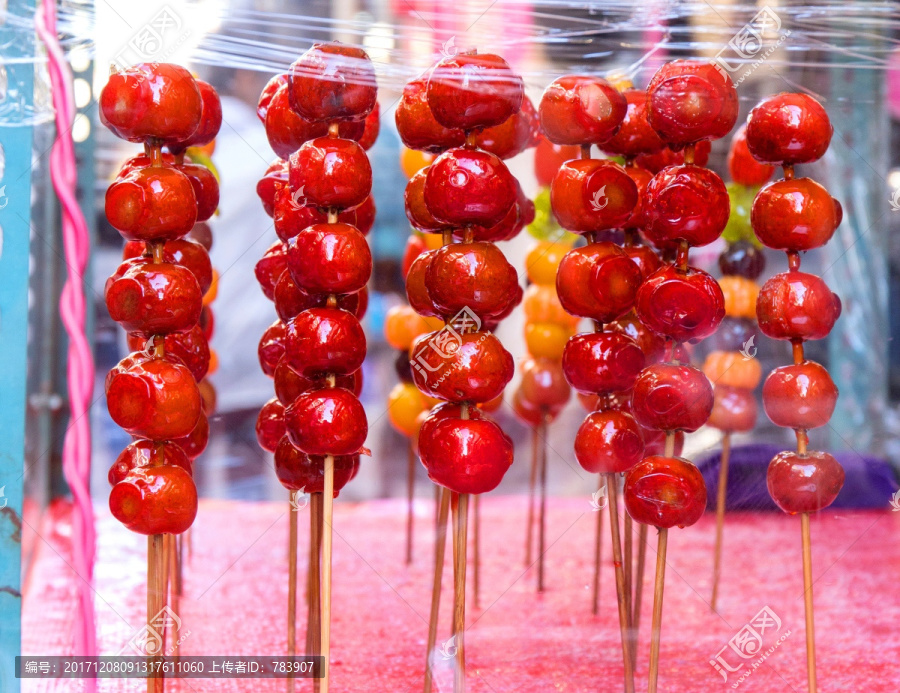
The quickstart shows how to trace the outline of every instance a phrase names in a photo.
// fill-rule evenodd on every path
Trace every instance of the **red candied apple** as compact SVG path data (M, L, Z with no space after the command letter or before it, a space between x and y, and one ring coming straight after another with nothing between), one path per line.
M200 382L208 371L210 360L210 351L208 341L199 323L189 330L179 333L167 334L164 338L164 350L166 355L175 358L189 368L195 380ZM129 334L127 338L128 348L132 351L140 351L146 347L147 338L139 334Z
M292 402L301 394L309 390L326 386L325 378L307 378L298 374L285 361L281 361L275 369L273 378L276 397L286 406ZM359 398L362 389L363 381L362 369L348 375L335 375L335 386L347 389ZM408 361L407 353L400 353L402 357Z
M273 217L275 230L280 239L286 242L296 236L308 226L327 223L328 215L326 210L310 205L299 205L294 200L294 195L286 184L278 187L275 193ZM373 198L370 194L363 203L351 209L346 209L339 212L338 217L338 222L354 226L365 235L370 231L374 222L375 206Z
M462 146L465 141L465 133L457 128L447 128L437 122L428 104L427 95L428 74L412 80L404 86L403 93L395 111L395 121L398 133L404 145L410 149L434 153L440 153L451 148Z
M550 423L556 419L564 405L542 406L537 403L527 399L520 385L513 393L511 405L513 412L522 422L528 426L535 427L545 423Z
M720 177L709 169L692 165L667 167L655 175L646 188L642 202L646 225L644 230L649 240L658 246L674 241L685 240L691 245L697 247L706 245L716 240L725 228L730 214L730 202L727 190Z
M521 362L520 369L521 377L520 388L524 399L538 407L554 408L563 406L570 398L571 390L560 362L552 359L528 357Z
M743 124L737 131L732 139L727 159L728 171L733 181L741 185L752 187L758 187L767 183L773 175L775 167L771 165L759 163L750 153L747 143L747 124Z
M497 55L464 51L440 61L429 73L427 85L427 103L435 119L445 127L469 130L500 125L520 109L524 94L524 85L521 77L514 73L504 59Z
M210 391L206 386L210 387L208 381L201 381L201 398L203 402L203 409L197 423L191 433L183 437L172 439L171 442L177 445L187 456L192 461L199 457L205 450L208 444L210 432L207 410L211 412L216 408L213 400L209 405L207 401ZM214 401L214 390L212 390L213 397Z
M144 142L152 139L164 143L175 143L189 138L199 127L203 111L203 100L198 85L188 70L177 65L165 63L140 63L123 70L116 70L109 78L100 95L99 102L100 121L117 136L132 142Z
M451 244L438 249L431 258L424 280L430 297L434 304L443 315L451 316L466 308L471 312L481 317L494 315L504 310L515 293L518 280L516 271L496 245L485 242Z
M291 491L302 491L306 493L324 493L324 456L313 456L305 454L291 444L290 439L286 436L279 442L275 451L274 460L276 474L281 484ZM355 454L334 456L333 493L336 499L340 492L353 477L358 469L360 455Z
M488 332L474 332L463 334L444 329L419 336L410 347L410 362L412 369L413 380L418 388L430 396L449 401L483 403L488 402L500 395L513 376L515 368L513 358L494 335Z
M718 384L715 388L713 408L708 422L710 426L726 432L750 432L755 427L758 407L753 390L722 385Z
M645 357L639 346L630 337L618 332L594 332L578 334L569 339L563 352L562 367L567 381L579 392L602 394L630 390L639 374L645 366Z
M674 151L667 147L653 154L641 154L636 157L634 163L639 166L655 174L670 166L680 166L685 164L685 150ZM695 144L694 151L694 165L703 167L707 165L711 151L711 144L709 140L703 140Z
M298 115L291 107L287 79L281 76L284 80L271 96L264 91L259 103L266 99L264 122L266 135L270 145L277 156L286 159L303 145L308 140L325 136L329 130L326 122L311 122Z
M112 515L131 531L146 535L183 533L192 525L197 512L198 500L196 487L190 474L179 466L162 465L134 469L120 482L115 485L110 492L109 505Z
M324 387L305 392L285 409L285 420L289 437L294 446L309 455L355 455L364 444L368 429L365 410L355 395L342 387Z
M664 265L640 285L635 302L635 311L642 322L652 331L680 342L697 342L715 332L725 315L724 293L714 278L704 271L691 267L684 273L672 265Z
M609 325L609 330L619 332L626 335L636 342L645 356L647 365L661 362L667 355L668 350L665 339L647 328L633 312L620 318Z
M424 194L427 175L430 167L423 167L414 175L410 179L405 189L404 196L405 209L407 218L414 229L426 233L441 232L445 229L452 228L452 224L448 224L438 220L432 214L425 202Z
M757 300L757 314L760 328L764 334L774 339L787 340L815 340L827 337L841 312L841 303L839 297L831 291L824 281L818 276L798 271L789 271L774 276L765 283Z
M467 234L471 232L472 240L494 242L513 239L527 225L534 221L535 211L534 203L526 197L517 180L515 182L517 194L515 203L503 219L497 224L491 227L473 226L462 228L456 228L453 235L456 240L465 240Z
M738 101L736 88L731 79L725 72L711 62L692 60L675 60L661 66L648 83L647 92L649 97L648 116L650 124L668 145L682 146L708 139L718 139L728 134L736 122L738 114Z
M274 376L275 370L285 353L285 344L287 329L287 324L279 320L273 323L263 332L258 345L258 357L261 368L264 374L270 377Z
M409 304L415 312L424 317L442 317L441 312L435 304L426 285L426 278L432 261L438 250L432 250L420 253L411 264L406 277L406 293Z
M283 86L288 84L288 78L286 74L277 74L271 77L261 91L257 104L257 115L261 123L265 125L268 109L275 95Z
M165 241L163 248L163 262L179 265L188 269L195 277L199 285L201 294L205 294L211 286L213 273L210 259L206 248L198 242L185 239ZM125 244L123 251L123 260L144 256L149 258L150 252L146 243L138 241L130 241Z
M354 226L334 222L333 224L316 224L308 227L290 242L287 253L288 269L297 286L308 293L341 294L352 294L362 289L369 280L372 269L372 256L365 238Z
M338 308L310 308L302 312L288 323L285 336L285 360L300 375L311 378L321 377L329 373L347 375L359 370L366 355L365 336L359 320L351 313Z
M149 167L153 164L153 159L147 153L143 152L128 158L121 166L115 176L115 181L124 178L136 170ZM164 167L174 167L176 164L176 159L174 155L168 152L163 151L161 154L161 160Z
M792 364L775 368L764 381L762 393L764 410L772 422L778 426L803 430L820 427L828 423L834 410L838 395L838 390L826 369L818 363L807 360L799 364Z
M266 213L271 217L274 215L276 192L282 187L287 187L289 176L289 162L281 159L277 159L270 164L262 178L257 183L256 191Z
M377 139L380 131L380 108L377 100L373 108L366 117L364 121L364 127L362 135L358 138L352 137L346 134L339 135L351 139L356 139L360 145L364 150L368 150L373 146ZM342 123L347 130L351 126L356 126L355 120Z
M624 251L638 267L641 275L642 281L645 281L661 267L661 261L658 255L651 247L644 245L624 246Z
M300 116L310 121L328 121L338 119L362 120L377 104L377 87L374 66L365 51L357 47L334 42L326 44L315 44L291 65L288 75L290 101L293 108Z
M565 162L579 157L581 151L577 145L560 145L552 143L545 137L541 137L536 146L534 167L538 185L542 187L549 187L561 165Z
M575 456L581 466L590 473L612 474L625 473L641 460L644 450L644 443L640 427L631 415L620 411L611 410L593 412L587 416L576 434L574 445Z
M110 224L127 240L152 241L161 241L179 238L189 232L197 220L197 201L191 181L176 168L152 166L135 170L125 176L114 181L107 190L105 198L105 212Z
M274 300L276 312L281 320L286 322L295 317L301 312L310 308L327 306L329 294L311 294L301 289L297 286L289 272L284 272L275 287ZM357 318L362 319L365 309L364 300L365 288L352 294L337 295L335 307L342 309L354 314Z
M286 434L285 415L285 407L276 397L266 402L261 408L257 418L255 429L258 443L261 448L273 453L281 440Z
M192 473L192 462L178 445L140 439L131 443L120 453L108 472L108 479L111 486L123 481L131 470L161 464L182 467L188 474Z
M652 154L660 151L667 145L650 125L648 118L649 100L648 94L644 90L629 88L622 92L627 104L627 111L620 127L614 136L600 144L600 149L608 154L623 156L629 159L642 154Z
M680 457L651 456L645 458L625 475L624 500L627 512L636 522L660 528L685 527L695 524L701 518L706 506L707 492L703 477L698 468L689 461Z
M182 152L189 147L200 147L211 143L217 135L221 127L223 117L221 102L217 91L207 82L198 79L194 81L201 95L201 115L199 125L189 137L174 144L169 143L170 150L176 153Z
M554 214L561 226L571 231L582 234L620 227L630 219L638 201L638 193L636 184L623 168L608 160L598 159L577 159L563 163L553 180L551 188L551 206Z
M190 270L175 264L143 262L131 265L121 276L110 278L105 289L105 300L111 318L118 323L128 332L148 336L154 334L165 334L189 330L197 324L202 306L202 296L196 279Z
M746 131L747 146L751 154L756 160L764 163L789 165L813 162L822 157L830 144L833 128L825 109L813 98L805 94L781 93L765 98L750 113Z
M477 225L490 227L500 222L516 201L516 181L502 160L490 153L472 149L458 148L447 151L435 160L427 170L423 194L425 204L436 220L456 226Z
M562 259L557 272L556 287L560 303L569 314L596 320L602 323L611 322L631 310L641 279L639 269L623 250L611 242L599 242L570 250Z
M599 77L580 75L569 75L558 78L547 87L542 96L539 108L541 127L544 134L551 142L562 145L580 145L605 142L615 134L626 116L627 106L626 98L608 81Z
M296 203L301 204L342 209L355 207L363 202L371 191L372 175L370 163L362 147L352 140L332 137L321 137L304 143L290 158L289 181Z
M481 130L476 136L476 146L503 159L509 159L519 154L529 148L535 146L538 135L538 115L531 101L526 94L522 101L521 109L501 124Z
M646 367L638 377L634 387L632 400L633 414L641 426L658 430L693 432L706 423L713 408L714 396L712 385L702 371L692 366L663 363Z
M751 210L751 224L758 239L769 248L786 251L803 251L821 247L829 241L840 222L840 206L824 187L809 178L774 181L761 189L755 198Z
M432 481L457 493L486 493L497 487L513 461L513 442L497 424L485 419L448 417L440 418L433 426L422 427L419 436L419 450L422 463Z
M643 209L643 200L646 188L654 176L649 171L632 163L631 165L626 165L624 170L634 182L637 189L638 197L630 217L622 226L627 229L643 229L646 225L646 218Z
M815 452L799 453L791 451L785 451L776 455L769 464L767 472L767 487L770 495L780 509L791 515L816 512L826 508L833 503L843 486L845 478L844 469L832 455L824 452Z
M274 300L275 287L282 275L288 270L287 251L287 244L277 240L266 251L256 264L254 271L258 282L265 296L271 300Z
M126 367L113 369L108 376L106 391L108 410L113 421L131 435L154 440L167 440L182 437L191 433L199 418L201 411L200 395L196 384L189 370L183 365L167 361L162 357L131 359Z

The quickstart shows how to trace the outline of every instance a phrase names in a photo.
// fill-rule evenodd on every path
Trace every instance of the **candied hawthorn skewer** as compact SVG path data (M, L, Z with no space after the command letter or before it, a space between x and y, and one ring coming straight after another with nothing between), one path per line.
M840 315L841 302L820 278L800 271L800 253L826 245L842 219L841 205L820 185L808 178L794 178L794 164L810 163L822 157L830 144L833 128L823 106L805 94L780 93L763 100L751 111L746 128L746 146L753 158L762 164L782 166L784 177L765 186L756 194L751 211L751 224L758 240L768 247L787 252L789 271L770 278L760 292L756 307L760 330L769 337L792 342L794 364L773 369L763 385L763 403L766 413L775 425L794 428L797 440L796 452L779 452L768 465L767 480L769 495L784 512L801 515L801 529L808 688L811 693L817 692L815 650L812 563L809 514L827 508L837 496L844 483L844 470L829 453L808 451L808 429L828 424L839 392L824 367L804 357L804 341L825 338Z

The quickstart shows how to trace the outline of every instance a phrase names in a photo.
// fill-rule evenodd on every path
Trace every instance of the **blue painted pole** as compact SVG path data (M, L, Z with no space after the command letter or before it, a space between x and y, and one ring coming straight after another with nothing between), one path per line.
M33 80L34 32L26 30L28 18L33 17L34 0L9 0L6 12L21 21L8 20L0 23L0 44L3 48L2 64L7 73L5 98L0 101L0 142L3 164L0 174L0 421L2 425L0 436L0 690L11 693L20 691L14 668L14 656L21 654L21 552L23 499L26 389L26 363L31 190Z

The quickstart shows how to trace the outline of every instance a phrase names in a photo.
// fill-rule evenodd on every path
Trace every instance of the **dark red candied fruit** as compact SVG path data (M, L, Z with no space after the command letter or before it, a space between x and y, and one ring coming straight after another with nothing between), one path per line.
M412 262L406 275L406 293L408 302L415 312L424 317L440 317L441 313L431 297L425 281L432 261L438 250L431 250L420 253Z
M647 187L654 176L649 171L635 164L625 166L625 171L634 182L636 186L638 196L630 218L622 224L623 228L630 229L643 229L646 225L646 218L643 209L643 198Z
M619 332L628 336L636 342L645 356L647 365L661 362L668 354L666 340L661 336L647 328L636 315L632 312L609 324L608 330Z
M284 322L277 320L264 331L258 345L258 357L262 371L269 377L273 377L276 369L285 353L285 345L287 326Z
M748 119L746 136L748 150L756 160L764 163L793 165L813 162L822 157L830 144L833 128L825 109L813 98L805 94L781 93L766 98L751 111Z
M594 332L578 334L568 340L563 351L562 366L567 381L579 392L601 394L631 390L639 374L645 366L645 356L636 342L629 337L619 332Z
M206 248L198 242L185 239L165 241L163 249L163 261L167 263L176 264L190 270L197 280L201 294L205 294L211 286L212 280L212 265ZM150 252L145 243L138 241L130 241L125 244L123 251L123 260L145 256L149 256Z
M627 512L637 522L660 528L685 527L695 524L702 516L706 506L707 492L702 474L690 461L680 457L648 456L625 474L624 501Z
M539 107L540 121L543 133L553 143L561 145L579 145L605 142L615 135L626 116L628 108L626 99L612 84L600 77L581 75L567 75L554 80L543 93Z
M287 406L301 394L309 390L327 386L325 378L307 378L296 373L286 362L282 361L276 368L274 374L274 387L277 399ZM335 375L335 386L344 388L352 392L355 396L359 397L362 389L363 381L362 369L360 369L349 375ZM407 354L402 355L408 359Z
M349 375L360 368L366 354L365 336L359 321L352 313L336 308L312 308L302 312L287 324L285 336L285 359L289 366L299 374L309 378L323 377L327 374Z
M451 148L462 146L465 141L465 133L457 128L447 128L436 121L427 102L427 89L428 73L422 77L411 80L404 86L403 93L395 111L395 121L398 133L406 148L434 153L440 153Z
M635 158L635 164L655 174L670 166L680 166L685 164L685 150L674 151L667 147L653 154L641 154ZM711 144L709 140L703 140L695 144L693 165L702 167L707 165L711 151Z
M538 407L554 408L563 406L570 399L571 389L563 371L563 367L560 362L547 358L526 357L520 364L520 372L521 376L520 389L525 400Z
M157 357L146 358L127 358L109 373L106 385L107 406L111 417L117 425L133 436L155 440L166 440L183 437L191 433L201 414L200 394L192 375L186 366Z
M271 217L274 216L276 192L283 187L287 187L289 176L289 163L287 160L277 159L270 164L262 178L257 182L256 191L266 213Z
M833 503L843 486L845 478L844 469L832 455L824 452L808 452L803 454L791 451L778 453L770 462L767 471L767 487L770 495L780 509L789 514L812 513L826 508Z
M682 272L672 265L664 265L640 285L635 300L635 310L639 318L650 330L679 342L697 342L714 333L725 316L724 296L719 285L713 277L704 271L691 267L686 272Z
M667 167L656 174L647 186L642 202L646 225L644 230L650 241L657 245L683 240L696 247L707 245L719 237L727 224L730 212L730 202L727 190L720 177L709 169L692 165Z
M658 430L694 432L707 422L714 403L713 387L702 371L691 366L662 363L649 366L642 371L635 383L632 400L633 415L642 426Z
M490 227L500 222L517 200L515 179L502 161L494 155L484 151L462 148L450 149L437 158L428 169L425 180L423 194L425 205L436 220L456 226L477 225Z
M629 88L621 92L627 103L627 111L620 127L614 136L600 144L600 149L609 154L632 158L642 154L652 154L660 151L667 145L650 125L648 118L648 110L649 98L645 91L633 88Z
M276 285L274 299L276 312L281 320L286 322L295 317L301 312L310 308L320 308L327 307L329 294L311 294L299 288L294 281L289 272L284 272ZM354 314L360 321L365 313L366 288L351 294L335 295L336 303L334 307L342 309Z
M772 422L781 427L807 430L823 426L828 423L833 413L838 395L838 390L826 369L818 363L807 360L799 364L792 364L779 367L773 370L764 382L762 392L764 409Z
M362 120L371 112L377 103L377 86L374 66L365 51L357 47L334 42L326 44L315 44L290 66L288 75L290 102L297 114L309 121L328 121L338 119Z
M355 207L363 202L370 193L372 184L372 170L367 156L360 145L352 140L332 137L321 137L306 142L290 156L289 173L290 188L297 204L344 209Z
M708 422L710 426L726 432L750 432L755 427L758 409L756 398L753 390L722 385L716 385L714 395L714 405Z
M105 197L105 211L108 221L127 240L150 241L162 241L175 239L188 234L197 220L197 200L191 180L175 168L151 166L134 170L126 176L116 179L107 189Z
M841 313L841 301L819 276L798 271L790 271L773 276L762 287L757 302L757 315L761 332L774 339L787 340L817 340L827 336Z
M753 280L758 278L765 268L765 256L762 250L748 240L740 240L729 244L727 248L719 257L718 262L719 268L723 275L735 275Z
M556 218L563 228L581 234L621 227L630 219L638 203L638 193L636 183L623 169L612 161L600 159L577 159L564 163L559 169L551 184L551 207Z
M274 300L275 287L284 272L288 271L287 250L287 244L277 240L269 247L255 266L255 275L265 296L271 300Z
M577 145L558 145L551 142L545 137L541 137L536 145L534 169L539 187L549 187L559 168L564 162L578 158L581 151Z
M610 242L600 242L572 249L563 258L557 271L556 288L561 305L570 314L595 320L604 323L613 321L631 310L641 281L640 271L637 266L622 249Z
M469 130L500 125L520 109L524 94L524 86L522 78L513 72L504 59L497 55L473 52L460 52L442 60L429 72L427 86L427 101L434 118L445 127Z
M146 168L152 165L153 161L150 155L149 156L145 151L127 158L121 166L115 177L116 181L123 178L138 169ZM162 163L164 167L174 167L176 164L176 159L174 155L168 152L163 151L161 154Z
M123 480L115 485L110 492L109 505L112 515L131 531L144 535L167 534L180 534L187 530L194 521L198 506L197 489L190 474L181 467L165 465L133 469Z
M108 480L111 486L123 481L129 472L133 469L162 464L181 467L190 475L192 471L192 462L179 446L169 443L163 443L142 439L138 439L130 444L120 453L108 472Z
M274 398L268 401L262 406L258 415L255 428L257 440L261 448L270 452L274 452L280 441L286 433L286 429L284 412L285 407L278 399Z
M274 460L276 474L281 484L290 491L301 491L307 493L324 493L325 461L324 456L313 456L305 454L292 445L289 438L285 435L279 443L275 451ZM340 492L353 477L358 469L360 458L359 454L334 456L333 493L336 499Z
M164 352L169 357L173 357L188 367L196 381L201 381L208 371L210 359L210 351L208 341L202 329L199 324L184 332L169 334L164 337ZM147 337L139 334L129 334L127 338L128 348L132 351L139 351L146 348Z
M809 178L775 181L762 188L756 196L751 209L751 224L757 237L763 245L773 249L787 251L805 251L823 246L830 240L841 220L840 206L824 187Z
M290 241L287 252L288 269L297 286L308 293L341 294L352 294L362 289L369 280L372 270L372 256L365 238L354 226L341 223L317 224L308 227Z
M481 130L476 136L476 144L479 148L489 152L503 159L509 159L536 145L538 134L538 116L531 101L526 94L522 101L521 109L501 124Z
M768 182L774 173L775 167L771 165L759 163L750 153L747 143L747 125L743 124L736 132L732 139L727 159L728 170L732 180L741 185L752 187L761 186Z
M641 460L644 450L643 436L640 427L631 415L620 411L609 410L590 413L584 420L576 434L574 445L575 456L581 466L590 473L613 474L626 472Z
M310 205L299 205L294 200L294 195L286 184L278 187L274 197L274 205L273 218L275 230L280 239L286 242L296 236L308 226L327 223L328 217L327 210ZM370 194L360 205L351 209L341 210L338 215L338 222L355 226L364 235L370 231L374 222L375 212L375 202Z
M171 263L156 263L139 261L125 261L131 265L121 276L112 276L105 286L105 301L111 318L122 326L127 332L147 336L155 334L165 334L189 330L197 324L202 307L202 296L195 276L186 268Z
M132 142L143 142L152 139L167 143L175 143L189 138L200 125L203 112L203 100L198 85L188 70L177 65L166 63L140 63L123 70L116 70L109 78L100 95L99 102L100 121L117 136Z
M708 139L718 139L728 134L736 122L738 114L738 104L737 91L731 79L722 69L710 62L694 60L675 60L661 66L648 83L647 92L649 97L648 116L650 124L667 144L681 146Z
M638 267L641 275L643 282L659 269L661 265L661 261L655 250L649 246L643 245L636 245L632 246L625 246L623 249L626 253Z
M451 244L436 250L430 261L424 280L430 299L443 315L452 316L465 308L481 318L497 314L504 310L516 292L518 277L516 271L497 247L491 243L483 242Z
M452 228L452 225L438 220L433 216L425 202L424 193L427 175L430 167L426 166L421 169L411 177L404 191L404 197L405 209L407 218L414 229L426 233L441 232L445 229Z
M275 154L281 158L286 159L307 141L319 137L325 136L328 132L328 124L324 122L312 122L303 118L296 113L291 106L289 96L289 88L286 79L270 98L264 90L263 97L267 98L264 122L266 135L269 143Z
M220 130L223 118L221 102L217 91L207 82L197 79L195 82L200 93L202 105L199 125L189 137L174 144L169 142L169 148L174 152L182 151L190 147L198 147L206 145L212 142Z
M364 444L368 429L365 409L353 393L341 387L324 387L304 392L285 409L285 420L289 437L294 446L309 455L355 455Z
M210 405L206 401L209 396L208 381L201 381L203 388L200 393L203 404L203 409L196 425L188 435L183 437L172 439L171 442L177 445L187 456L192 461L199 457L205 450L208 444L210 432L207 410L212 413L216 407L213 400ZM212 390L213 397L214 401L214 390Z

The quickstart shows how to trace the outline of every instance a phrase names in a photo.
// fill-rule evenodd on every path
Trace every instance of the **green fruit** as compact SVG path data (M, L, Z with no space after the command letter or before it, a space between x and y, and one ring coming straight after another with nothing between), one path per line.
M750 222L750 210L759 187L748 187L733 182L726 185L730 202L730 214L728 222L723 232L722 236L727 242L732 243L742 240L750 241L759 247L761 246L752 229Z

